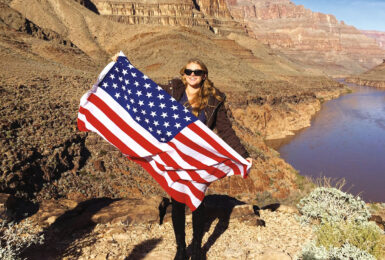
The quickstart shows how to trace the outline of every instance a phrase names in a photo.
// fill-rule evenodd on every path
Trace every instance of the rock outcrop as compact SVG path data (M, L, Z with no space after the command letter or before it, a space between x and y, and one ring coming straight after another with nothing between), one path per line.
M367 37L354 27L339 21L332 15L313 12L301 5L296 5L288 0L277 0L273 1L261 0L227 0L230 12L234 19L246 24L252 30L249 34L264 42L273 48L281 49L284 53L293 59L312 67L320 68L328 74L332 75L355 72L362 72L380 63L385 52L377 44L373 39Z
M150 24L161 25L184 26L195 26L205 28L217 33L226 33L233 32L244 33L244 28L232 19L227 7L225 0L204 0L192 1L188 0L138 1L134 1L96 0L92 0L101 15L106 16L112 20L128 24Z

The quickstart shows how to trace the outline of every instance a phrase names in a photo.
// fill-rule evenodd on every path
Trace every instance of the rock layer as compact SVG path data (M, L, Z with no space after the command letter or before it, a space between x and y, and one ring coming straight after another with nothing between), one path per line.
M362 33L368 37L375 39L378 44L381 48L385 49L385 32L369 30L361 30Z
M374 40L365 36L358 30L352 26L348 26L344 22L340 22L332 15L313 12L301 5L297 6L288 0L277 0L273 1L259 0L228 0L227 2L232 16L237 20L246 24L252 31L250 34L273 48L279 48L288 56L309 66L319 68L329 74L333 75L351 72L362 72L371 67L380 63L385 53L377 44Z

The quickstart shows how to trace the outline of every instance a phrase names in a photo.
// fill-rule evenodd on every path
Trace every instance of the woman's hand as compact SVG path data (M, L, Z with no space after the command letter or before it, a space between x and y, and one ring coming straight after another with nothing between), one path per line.
M116 62L118 58L120 52L117 52L112 58L111 56L112 61Z

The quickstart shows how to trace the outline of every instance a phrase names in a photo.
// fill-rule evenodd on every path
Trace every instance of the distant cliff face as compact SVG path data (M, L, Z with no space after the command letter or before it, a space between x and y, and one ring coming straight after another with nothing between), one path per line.
M381 48L385 49L385 32L369 30L361 30L362 33L368 37L375 39L378 44Z
M272 1L262 0L227 0L230 12L234 19L245 23L251 30L250 34L274 48L282 48L284 53L295 59L312 66L330 68L325 71L332 75L334 70L340 73L344 71L361 72L368 68L380 63L385 53L376 43L373 39L367 37L358 30L339 21L332 15L313 12L301 5L296 5L288 0L276 0Z
M129 24L145 24L168 25L197 26L203 27L211 30L216 33L234 32L244 32L244 29L236 22L232 19L225 0L163 0L158 1L153 0L147 1L123 0L91 0L100 14L108 17L112 20Z

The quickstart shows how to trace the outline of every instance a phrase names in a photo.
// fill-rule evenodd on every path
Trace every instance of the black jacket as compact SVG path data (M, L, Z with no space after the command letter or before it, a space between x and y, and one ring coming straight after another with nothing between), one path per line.
M215 97L211 96L209 97L208 104L204 110L206 118L206 125L212 130L216 128L218 135L230 146L242 156L245 158L250 157L247 151L241 143L239 139L236 135L233 129L230 121L227 116L227 111L225 107L224 102L226 97L225 94L216 89L217 93L222 97L222 101L217 100ZM170 81L168 85L160 85L162 88L178 101L181 99L185 90L185 86L181 79L176 78Z

